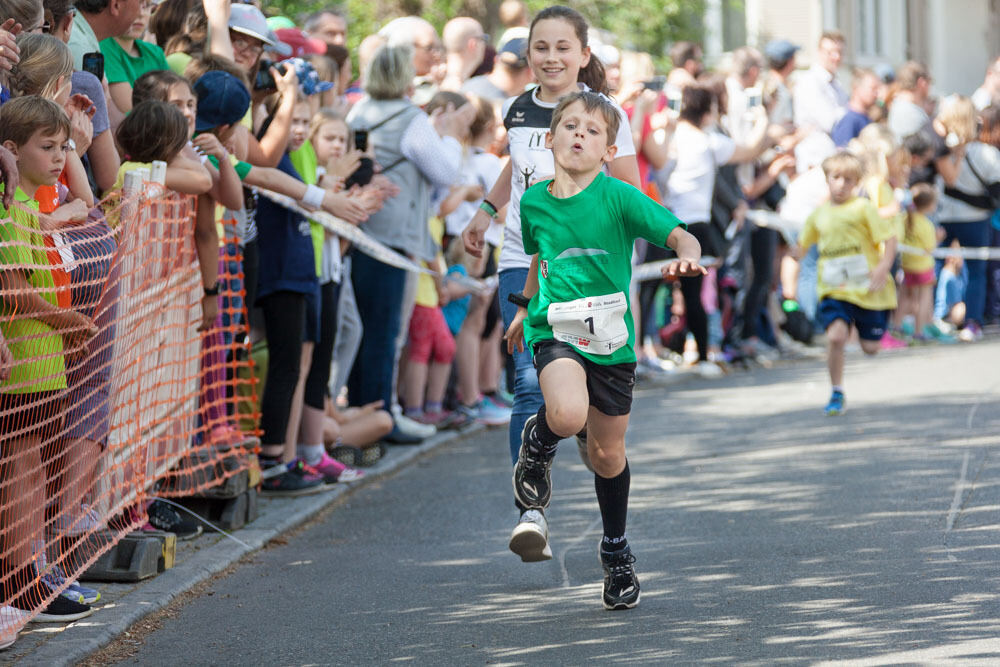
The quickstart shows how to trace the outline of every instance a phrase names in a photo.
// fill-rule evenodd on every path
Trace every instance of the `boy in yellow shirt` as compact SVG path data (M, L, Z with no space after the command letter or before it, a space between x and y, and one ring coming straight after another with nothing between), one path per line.
M856 196L855 192L862 175L862 163L855 157L846 153L839 153L825 160L822 165L830 192L830 200L815 210L806 221L799 243L803 252L815 244L819 250L818 277L818 294L820 298L816 319L824 326L828 341L828 365L832 388L831 397L825 409L827 415L838 415L843 412L845 400L843 387L844 350L852 325L857 328L862 348L867 355L874 355L880 350L880 341L886 330L889 312L897 306L895 286L889 275L898 244L893 221L882 218L871 201Z
M39 567L45 543L46 467L42 452L51 459L51 447L62 429L63 403L67 386L65 358L86 353L86 341L98 331L91 320L78 312L60 307L38 218L34 195L41 186L55 184L65 165L70 126L64 111L52 101L36 96L24 96L6 103L0 116L0 141L15 157L21 181L14 194L15 207L0 210L0 332L8 345L13 365L0 373L0 474L0 523L3 527L0 566L0 597L15 607L29 612L52 594L42 582ZM36 617L44 621L68 622L89 616L92 608L58 595Z

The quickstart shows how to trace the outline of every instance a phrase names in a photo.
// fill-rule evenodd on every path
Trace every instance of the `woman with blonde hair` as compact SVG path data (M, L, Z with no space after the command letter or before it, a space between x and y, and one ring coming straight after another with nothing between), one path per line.
M970 98L962 96L953 96L943 100L935 124L958 159L956 179L945 188L939 204L938 215L946 235L941 245L947 246L955 239L963 247L987 247L990 241L990 223L1000 192L1000 149L978 140L976 110ZM966 263L969 277L964 300L966 304L966 326L959 335L963 340L972 341L981 339L986 297L986 260L968 259Z

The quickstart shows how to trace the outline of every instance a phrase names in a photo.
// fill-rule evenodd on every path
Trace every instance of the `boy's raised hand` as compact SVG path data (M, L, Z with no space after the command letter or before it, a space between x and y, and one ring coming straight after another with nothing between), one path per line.
M504 338L507 342L507 349L509 354L513 354L516 348L517 352L524 352L523 322L527 315L527 308L519 307L516 314L504 335Z
M681 257L672 261L661 269L661 273L664 279L669 280L673 280L682 277L690 277L707 275L707 269L699 264L700 258L689 258Z
M0 70L7 71L11 71L15 65L19 64L19 50L15 38L21 31L21 26L17 23L15 19L8 19L0 25Z
M192 139L193 145L206 155L215 157L220 163L228 158L228 151L214 134L208 133L202 133Z

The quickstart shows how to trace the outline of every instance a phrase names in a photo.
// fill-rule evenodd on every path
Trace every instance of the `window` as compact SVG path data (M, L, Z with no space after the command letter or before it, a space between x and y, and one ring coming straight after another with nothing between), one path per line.
M857 15L856 20L857 29L856 34L856 51L859 56L878 57L883 57L887 55L886 32L887 28L885 0L856 0Z

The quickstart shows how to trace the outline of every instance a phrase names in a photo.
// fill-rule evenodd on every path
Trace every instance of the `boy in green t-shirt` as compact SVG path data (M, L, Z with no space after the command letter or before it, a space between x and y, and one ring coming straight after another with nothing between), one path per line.
M14 359L10 374L0 382L0 460L4 461L0 483L0 525L10 526L19 521L19 529L5 531L1 548L0 579L14 573L3 585L0 596L19 609L31 610L52 592L39 581L34 562L44 541L46 465L42 458L43 445L49 449L62 430L62 404L67 386L65 358L86 353L86 341L98 331L92 320L75 311L59 307L54 283L38 218L30 212L39 210L34 195L41 185L54 185L65 165L70 126L64 111L52 101L36 96L25 96L6 103L0 116L0 142L15 156L21 181L14 198L17 204L8 210L0 209L0 329ZM40 615L45 620L72 621L90 614L91 608L58 595Z
M602 167L613 160L620 119L616 108L604 97L590 91L565 96L554 111L545 146L555 154L555 178L529 187L521 201L523 249L533 257L523 295L512 295L519 309L506 335L509 350L523 349L522 330L533 355L544 400L537 414L527 420L513 477L515 497L524 508L544 510L551 497L550 469L558 441L586 430L589 457L595 471L595 484L604 530L599 552L604 570L603 602L606 609L629 609L639 603L639 587L625 533L630 473L624 450L635 375L634 333L628 298L633 244L637 237L674 249L679 257L661 270L665 278L704 274L699 243L675 216L632 186L602 174ZM515 529L512 540L536 541L541 549L545 536L534 534L528 526L522 533Z

